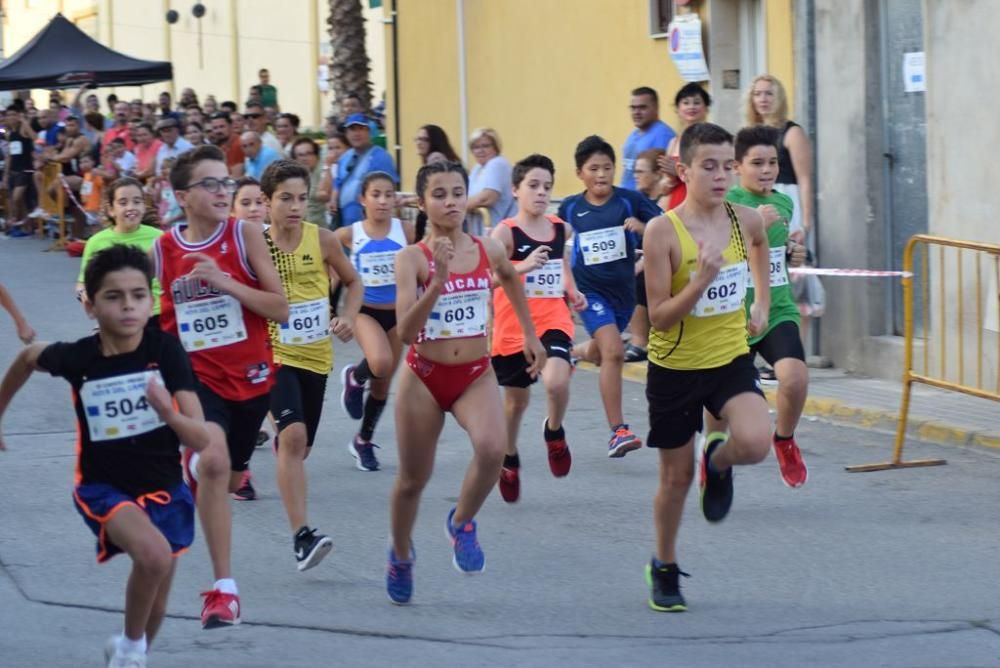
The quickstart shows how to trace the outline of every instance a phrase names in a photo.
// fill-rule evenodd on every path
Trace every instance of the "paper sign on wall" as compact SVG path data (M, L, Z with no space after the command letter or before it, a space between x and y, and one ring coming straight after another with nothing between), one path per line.
M904 86L904 92L908 93L915 92L926 92L925 52L910 52L904 54L903 68Z
M692 13L676 16L668 26L669 43L670 55L682 79L686 81L697 82L709 80L709 73L702 45L702 24L697 14Z

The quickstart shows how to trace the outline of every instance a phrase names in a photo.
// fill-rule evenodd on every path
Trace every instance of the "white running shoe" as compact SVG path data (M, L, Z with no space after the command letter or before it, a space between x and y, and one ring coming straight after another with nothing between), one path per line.
M107 668L147 668L146 654L138 652L121 652L119 644L119 636L115 635L110 637L106 643L104 653L107 664Z

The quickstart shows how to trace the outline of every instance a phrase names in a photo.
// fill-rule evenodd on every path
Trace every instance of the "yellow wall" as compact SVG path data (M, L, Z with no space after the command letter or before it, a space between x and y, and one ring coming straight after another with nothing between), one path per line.
M793 49L794 39L793 0L765 0L765 16L767 36L767 63L769 73L781 81L787 91L789 112L794 118L795 102L795 84L794 53Z
M392 26L387 25L385 35L387 74L387 135L389 152L395 159L394 142L402 146L402 190L412 191L418 166L413 140L419 127L426 124L435 124L443 127L460 155L459 132L460 123L457 48L457 35L454 0L397 0L398 24L400 119L400 133L397 141L394 132L395 94L392 81ZM391 0L385 0L387 12Z
M671 99L682 83L670 59L666 40L649 37L649 2L640 0L554 0L464 0L468 128L494 127L501 136L504 154L512 163L534 151L549 155L557 163L556 194L562 196L580 190L572 157L577 141L590 134L600 134L619 150L633 127L627 110L630 90L643 84L655 88L661 96L661 117L674 128L677 124ZM403 190L412 190L419 163L412 140L419 126L430 122L443 126L458 154L467 138L460 136L456 0L397 0L399 15L400 71L400 106ZM768 30L778 30L768 49L768 58L791 90L794 79L792 75L790 0L768 0ZM389 51L391 28L387 26L386 45ZM391 69L391 49L385 62Z

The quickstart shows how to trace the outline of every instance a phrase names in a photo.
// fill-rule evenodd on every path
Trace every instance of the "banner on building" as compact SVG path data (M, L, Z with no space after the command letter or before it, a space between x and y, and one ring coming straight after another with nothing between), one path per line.
M709 73L702 45L702 24L697 14L690 13L676 16L670 23L668 29L670 55L682 79L691 82L709 81Z

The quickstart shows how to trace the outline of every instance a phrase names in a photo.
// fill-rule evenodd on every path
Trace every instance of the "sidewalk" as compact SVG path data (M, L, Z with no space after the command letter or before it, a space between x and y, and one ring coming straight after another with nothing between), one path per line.
M896 432L902 393L902 383L855 375L839 369L810 369L809 395L804 410L804 417L876 430ZM987 447L1000 450L1000 406L996 402L916 384L912 388L907 438L947 445ZM623 373L624 379L645 384L647 362L626 364ZM774 405L777 385L763 385L769 404ZM596 371L596 366L580 361L578 368Z

